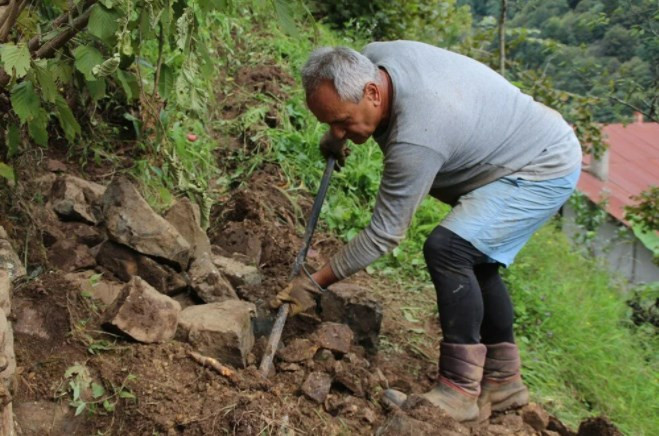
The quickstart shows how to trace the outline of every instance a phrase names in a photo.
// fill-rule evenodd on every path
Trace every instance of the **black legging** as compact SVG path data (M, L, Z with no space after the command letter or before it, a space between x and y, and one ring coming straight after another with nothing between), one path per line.
M513 307L506 288L498 272L499 263L486 263L486 256L478 250L469 242L442 226L438 226L432 232L424 244L424 255L437 295L440 319L444 340L449 343L465 344L514 342L513 329Z

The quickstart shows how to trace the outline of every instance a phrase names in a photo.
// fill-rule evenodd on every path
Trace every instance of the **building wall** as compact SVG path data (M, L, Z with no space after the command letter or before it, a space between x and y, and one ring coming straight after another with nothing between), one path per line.
M647 283L659 280L659 267L653 263L653 253L638 240L630 229L609 217L598 229L592 245L594 253L597 257L603 258L611 271L625 278L635 284ZM568 203L563 207L563 230L573 241L578 229L574 221L575 213Z

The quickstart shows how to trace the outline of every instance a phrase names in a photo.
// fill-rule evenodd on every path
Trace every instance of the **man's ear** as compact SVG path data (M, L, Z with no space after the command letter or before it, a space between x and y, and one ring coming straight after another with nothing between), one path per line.
M365 85L364 92L364 96L371 101L378 107L381 103L381 94L377 84L373 82L370 82Z

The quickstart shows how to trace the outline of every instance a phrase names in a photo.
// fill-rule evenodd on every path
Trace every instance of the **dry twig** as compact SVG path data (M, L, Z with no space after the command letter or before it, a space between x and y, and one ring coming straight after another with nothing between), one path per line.
M195 361L203 366L209 367L213 369L221 375L227 378L232 382L236 382L237 380L235 371L228 367L223 365L214 358L208 357L192 351L188 351L187 354Z

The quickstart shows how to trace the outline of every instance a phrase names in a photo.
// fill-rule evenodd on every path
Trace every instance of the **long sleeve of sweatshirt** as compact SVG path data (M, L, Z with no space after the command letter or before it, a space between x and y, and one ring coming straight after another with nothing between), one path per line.
M398 245L403 238L415 212L423 199L429 192L436 176L445 160L438 151L422 146L405 143L388 144L385 154L383 174L370 224L330 259L330 265L337 278L343 279L364 268Z

